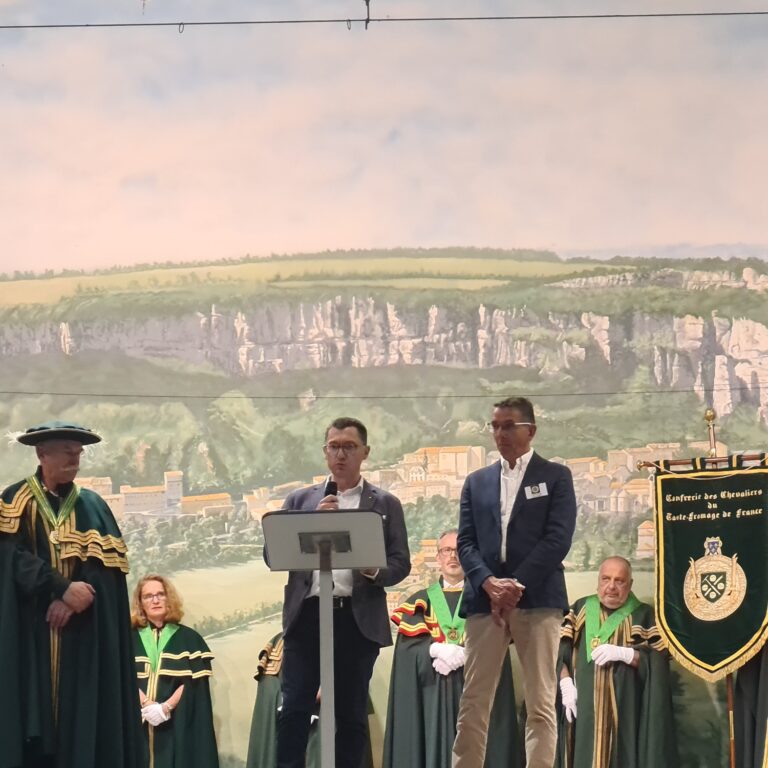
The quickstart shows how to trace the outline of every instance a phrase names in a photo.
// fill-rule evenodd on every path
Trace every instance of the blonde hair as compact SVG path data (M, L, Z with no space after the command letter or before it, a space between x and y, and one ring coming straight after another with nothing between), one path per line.
M148 574L141 578L134 589L131 604L131 624L133 628L142 628L147 626L148 620L142 605L141 595L144 585L151 581L156 581L162 584L166 595L166 610L165 623L179 623L184 615L182 599L170 580L166 577L158 574Z

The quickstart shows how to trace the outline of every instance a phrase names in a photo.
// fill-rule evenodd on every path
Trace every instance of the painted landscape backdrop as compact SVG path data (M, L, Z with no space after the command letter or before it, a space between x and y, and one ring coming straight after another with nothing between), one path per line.
M570 466L580 500L577 534L566 564L571 599L595 590L597 563L615 551L634 561L638 596L651 596L654 537L649 481L636 462L706 452L705 408L717 410L719 451L764 448L768 431L768 236L764 182L768 175L767 16L760 0L670 0L440 0L111 0L0 0L0 485L33 471L33 454L14 442L17 432L50 418L77 419L105 436L85 457L81 481L107 497L130 544L131 581L152 568L172 574L186 599L188 621L203 631L215 653L215 717L224 766L242 768L246 756L258 650L277 632L284 576L269 573L261 560L261 515L325 470L321 448L325 425L341 414L357 416L369 426L372 448L365 474L403 500L413 554L413 575L389 594L391 604L434 577L436 533L456 522L459 494L466 473L496 458L485 426L494 402L509 395L527 394L538 407L537 450ZM725 766L724 692L674 671L683 768ZM391 652L378 660L372 686L374 755L380 754Z
M653 535L649 478L636 461L706 453L705 407L716 408L721 451L763 448L768 434L768 263L758 259L564 259L552 252L461 248L331 252L198 264L38 275L6 274L0 285L0 429L0 483L9 484L34 468L33 455L12 438L28 426L52 418L74 419L99 431L106 440L86 452L81 479L109 499L129 542L133 582L143 571L160 570L173 576L186 599L187 621L204 633L216 655L214 694L220 750L230 766L244 765L255 686L253 679L259 649L277 632L284 575L269 573L261 559L260 517L295 488L324 473L322 441L325 426L338 415L355 415L368 425L372 449L365 476L400 496L404 504L414 562L414 574L390 594L391 605L435 576L435 535L456 523L460 488L466 473L496 458L485 426L495 400L520 393L535 400L538 416L537 451L567 463L574 473L579 504L577 536L567 561L570 598L593 591L598 561L613 551L631 558L636 568L636 593L649 599L652 593ZM725 721L722 691L675 670L683 766L721 766L724 759ZM383 729L391 653L384 652L374 670L372 736L378 745Z

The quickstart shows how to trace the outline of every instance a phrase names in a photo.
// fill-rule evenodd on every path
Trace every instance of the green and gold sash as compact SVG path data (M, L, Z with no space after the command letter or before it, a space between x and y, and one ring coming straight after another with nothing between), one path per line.
M452 615L445 598L441 584L433 583L426 591L439 625L448 643L460 644L464 634L466 620L458 615L464 595L460 596L453 615Z
M605 643L613 635L624 620L640 605L640 602L632 592L622 606L614 611L601 624L600 617L601 605L597 595L591 595L586 600L585 608L586 612L585 621L586 641L585 645L587 661L591 663L592 659L592 651L601 644Z
M59 536L58 529L69 517L73 511L79 495L79 488L73 482L71 491L63 500L57 514L53 509L47 497L44 489L37 476L29 476L26 481L37 503L38 508L50 526L49 540L56 546L59 542Z

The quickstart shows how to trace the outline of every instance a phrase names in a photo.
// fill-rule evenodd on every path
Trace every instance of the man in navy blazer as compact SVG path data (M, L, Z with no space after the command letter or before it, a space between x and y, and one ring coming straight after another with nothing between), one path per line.
M304 510L370 509L382 515L387 563L386 569L334 570L334 644L336 743L336 768L360 768L367 743L367 717L368 685L380 647L392 644L385 588L397 584L409 574L411 565L402 505L396 497L362 479L359 468L370 453L365 426L356 419L343 417L335 420L326 431L324 451L334 489L327 482L289 494L283 509ZM319 642L319 584L317 571L291 571L285 590L283 613L283 701L277 724L277 768L304 768L307 742L320 681Z
M562 561L570 549L576 518L576 502L570 469L539 457L530 446L536 431L533 405L526 398L509 398L495 405L491 425L501 461L468 475L461 495L458 543L459 557L466 576L462 609L467 617L465 679L453 752L453 768L483 768L489 718L501 666L510 641L514 641L521 663L527 712L526 735L526 768L552 768L555 756L557 729L555 711L557 658L561 621L568 604Z

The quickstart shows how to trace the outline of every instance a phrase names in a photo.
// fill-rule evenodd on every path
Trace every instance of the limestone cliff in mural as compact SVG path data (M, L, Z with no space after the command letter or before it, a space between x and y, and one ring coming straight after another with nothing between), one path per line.
M480 370L507 366L533 370L541 377L553 376L597 358L620 373L630 374L639 363L650 367L657 387L691 388L703 403L711 392L711 402L720 416L728 416L740 402L753 406L759 419L768 425L768 327L762 323L740 317L652 315L637 312L626 318L592 313L538 313L523 307L492 307L482 304L466 314L437 304L419 312L401 310L394 304L367 297L337 298L318 303L280 303L252 310L219 310L215 307L181 317L158 316L109 322L62 321L42 323L31 328L7 323L0 331L0 357L61 353L70 356L85 352L119 350L130 356L149 359L170 358L193 364L211 364L226 375L250 377L295 370L343 367L370 368L389 366L446 366Z

